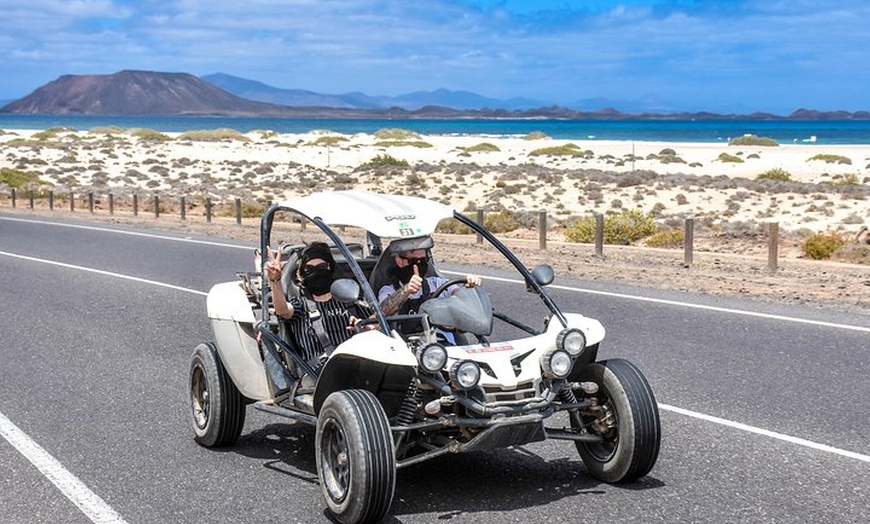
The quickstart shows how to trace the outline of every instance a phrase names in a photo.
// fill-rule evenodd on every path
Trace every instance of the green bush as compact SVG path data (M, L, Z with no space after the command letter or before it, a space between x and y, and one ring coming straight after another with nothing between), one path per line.
M405 146L423 148L429 148L433 147L431 144L422 140L388 140L384 141L379 141L375 143L375 146L382 147L400 147Z
M419 139L421 137L418 133L408 130L396 128L384 128L386 129L381 129L375 132L374 135L377 140L403 141Z
M37 174L32 172L26 172L15 169L7 168L2 168L0 171L0 184L5 184L11 187L11 188L20 189L29 184L39 183L39 179Z
M833 185L840 186L856 185L860 185L860 181L858 175L854 173L850 173L840 176L835 176L833 181Z
M493 233L498 234L513 231L521 227L519 223L509 211L504 210L497 212L485 212L483 217L484 221L484 226ZM472 234L473 232L468 226L452 218L449 218L441 220L436 228L436 232L452 234Z
M781 181L785 182L792 181L791 176L789 173L781 168L772 168L756 176L756 180L764 180Z
M463 148L462 147L463 151L470 153L475 152L499 152L500 148L492 143L485 142L472 146Z
M669 248L678 248L683 246L685 241L685 232L680 229L675 229L667 228L656 232L644 240L644 244L650 247Z
M126 134L126 129L118 126L105 126L101 127L97 127L93 128L89 131L90 134L113 135L119 135Z
M779 146L779 143L770 138L764 137L760 137L751 134L747 134L742 136L731 139L728 144L730 146L759 146L774 147Z
M745 161L739 157L723 152L718 157L718 161L725 163L742 163Z
M309 142L308 145L315 146L334 146L344 142L349 142L349 138L342 136L332 135L330 136L321 136L312 142Z
M827 232L825 233L817 233L812 235L807 238L803 245L803 252L806 257L816 260L822 260L829 259L833 253L846 244L847 240L845 236L836 232Z
M530 152L528 156L567 156L576 157L580 156L588 158L592 155L592 151L584 151L578 146L572 143L562 145L536 149Z
M649 236L656 232L656 226L651 214L644 214L641 210L634 209L630 210L624 210L617 214L606 215L604 218L603 229L604 242L608 244L628 244L641 238ZM567 241L589 243L595 240L595 217L589 217L576 221L566 228L565 234Z
M146 141L152 141L156 142L169 141L173 139L171 137L161 132L152 129L142 128L140 129L136 129L131 132L131 135L141 140Z
M528 141L536 140L540 140L549 138L550 137L543 132L539 131L534 131L525 136L525 140L530 140Z
M398 167L408 167L409 163L405 160L397 159L387 154L382 155L377 155L370 161L365 165L376 168L381 167L389 166Z
M831 164L835 163L838 164L851 165L852 163L850 158L842 155L830 154L818 154L806 160L807 162L816 161L823 161L826 163Z
M178 137L179 140L185 140L205 142L215 142L229 140L236 140L244 142L250 142L249 138L235 130L231 129L222 128L213 130L197 130L185 132Z

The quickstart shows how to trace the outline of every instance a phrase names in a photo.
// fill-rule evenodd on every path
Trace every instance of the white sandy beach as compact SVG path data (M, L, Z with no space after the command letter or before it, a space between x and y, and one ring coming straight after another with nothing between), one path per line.
M64 132L48 140L34 141L34 130L7 130L0 134L0 167L38 173L40 180L59 191L132 192L177 196L279 200L315 190L351 187L383 192L412 193L448 201L459 209L497 208L534 212L546 209L557 223L574 217L636 208L655 213L660 220L694 217L710 223L760 224L777 221L783 231L839 231L853 233L870 220L870 200L865 198L870 181L870 145L783 144L777 147L730 146L725 143L682 143L508 138L476 136L420 136L412 139L417 145L391 145L369 134L343 135L318 130L303 134L246 133L247 141L236 139L217 142L178 140L179 133L165 133L174 140L143 141L125 132L112 136L100 133ZM802 185L784 187L748 183L774 167L783 170ZM582 156L534 155L535 150L572 144L586 153ZM381 154L409 163L409 167L359 169ZM836 155L839 161L809 160L818 155ZM464 151L484 143L494 151ZM719 159L724 152L743 162L724 162ZM669 148L677 155L661 156ZM327 136L335 143L325 145ZM845 185L858 191L842 190Z

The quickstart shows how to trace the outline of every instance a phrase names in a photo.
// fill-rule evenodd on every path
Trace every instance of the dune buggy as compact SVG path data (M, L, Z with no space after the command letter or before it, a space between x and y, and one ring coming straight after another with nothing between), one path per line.
M196 441L208 448L235 444L243 427L248 406L314 426L317 473L328 510L340 523L376 522L388 514L394 495L397 469L450 454L515 446L548 439L572 440L590 475L608 483L627 482L646 475L657 461L661 432L658 408L648 381L636 367L624 359L596 360L605 331L599 321L559 309L544 288L554 280L553 268L543 264L531 270L485 228L444 204L419 198L350 191L316 193L272 205L262 216L255 271L237 273L238 280L214 285L206 300L214 339L195 348L189 368L190 408ZM373 314L357 326L355 335L315 363L303 358L274 314L269 293L261 284L267 249L274 238L294 233L326 239L346 277L334 282L331 294L343 302L361 304ZM517 271L527 293L514 284L509 295L486 292L487 286L464 288L465 277L448 280L413 314L387 316L380 308L376 294L388 280L394 252L429 246L440 222L454 220L488 242L492 255L500 254ZM287 294L295 293L294 276L303 242L282 244L283 281Z

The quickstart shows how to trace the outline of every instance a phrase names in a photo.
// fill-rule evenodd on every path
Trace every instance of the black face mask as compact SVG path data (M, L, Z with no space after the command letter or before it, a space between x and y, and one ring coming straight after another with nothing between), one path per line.
M405 283L409 282L414 273L414 268L416 265L418 274L421 278L425 278L428 267L428 260L424 258L414 260L414 263L410 263L406 266L401 268L397 267L395 268L395 272L400 282Z
M325 263L313 268L304 268L302 275L302 284L304 288L314 295L323 295L329 292L334 279L330 268Z

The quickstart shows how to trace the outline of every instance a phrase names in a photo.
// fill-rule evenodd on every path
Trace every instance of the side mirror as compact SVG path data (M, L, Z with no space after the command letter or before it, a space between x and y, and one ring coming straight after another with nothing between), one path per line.
M332 296L336 298L339 302L346 303L353 303L358 300L360 292L360 286L354 279L344 278L333 281L330 289Z
M552 283L554 279L555 274L553 268L546 264L542 264L537 266L532 270L531 274L535 281L541 286L546 286Z

